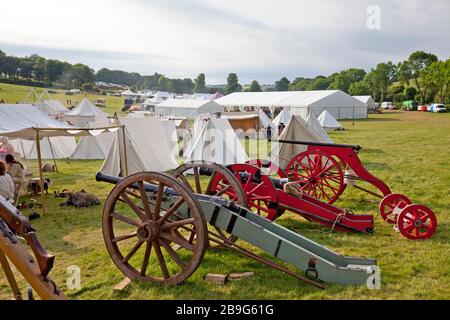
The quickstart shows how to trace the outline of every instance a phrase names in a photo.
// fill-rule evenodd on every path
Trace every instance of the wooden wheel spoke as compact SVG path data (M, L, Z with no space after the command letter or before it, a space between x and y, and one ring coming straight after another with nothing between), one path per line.
M182 226L189 224L193 224L195 221L195 219L194 218L190 218L188 219L180 220L172 222L168 222L163 224L162 227L163 230L167 229L174 228Z
M193 193L194 191L191 185L187 179L182 173L179 177L182 181L184 185L186 185Z
M220 196L228 192L231 188L231 186L229 185L225 187L219 191L216 195L216 196Z
M143 264L142 264L140 273L142 276L145 275L148 267L150 256L151 253L152 243L148 241L147 240L145 253L144 255Z
M253 174L251 174L247 177L247 181L246 184L245 184L243 189L245 190L243 191L247 191L249 186L250 186L253 178Z
M111 212L109 216L114 219L116 219L126 223L132 225L136 227L140 227L141 223L135 220L128 217L122 215L116 212Z
M196 189L196 193L201 194L202 192L200 180L199 174L198 167L194 167L193 169L194 173L194 177Z
M157 223L160 224L164 222L166 220L174 213L178 210L178 208L186 201L182 198L181 198L176 202L175 202L173 206L167 210L166 209L166 213L157 220Z
M162 183L160 183L158 187L158 188L156 196L155 206L152 219L155 223L159 217L161 209L161 206L164 188L164 184Z
M153 241L153 244L154 250L156 254L164 279L166 279L170 278L170 274L167 267L164 257L161 251L159 243L157 241Z
M123 192L119 195L138 216L144 222L149 220L148 216L146 216L146 214L131 200L125 192Z
M250 191L247 193L252 194L253 194L253 193L264 185L264 181L262 182L255 187Z
M137 234L136 232L131 232L133 233L130 233L118 236L112 239L112 242L115 243L123 241L134 237L138 235Z
M183 269L186 265L185 263L172 247L171 247L169 243L168 244L165 240L161 240L160 242L173 260L177 263L179 267Z
M188 250L193 252L195 248L195 246L187 240L180 235L180 236L175 235L170 233L162 232L161 235L161 237L167 240L169 240Z
M152 214L151 209L148 201L149 201L147 193L145 189L144 183L143 181L139 181L138 184L141 197L144 210L149 220L150 218L151 220Z
M136 252L137 252L144 242L140 240L139 240L127 255L122 259L122 263L127 263Z

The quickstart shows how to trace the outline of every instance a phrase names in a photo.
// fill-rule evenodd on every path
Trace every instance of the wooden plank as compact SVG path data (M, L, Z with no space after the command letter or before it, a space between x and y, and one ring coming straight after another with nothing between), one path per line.
M232 280L239 280L241 279L253 277L256 274L253 272L244 272L240 273L233 273L229 274L229 279Z
M126 289L131 282L131 279L125 277L120 283L115 286L113 290L115 291L119 291L120 292Z
M224 284L226 283L228 279L228 275L216 274L215 274L209 273L211 274L207 274L205 278L205 281L212 282L220 284Z
M63 300L67 299L63 293L53 283L48 275L46 279L42 276L38 265L35 258L31 256L25 246L24 246L19 242L13 243L7 238L0 234L0 249L17 269L34 290L41 299L46 300Z

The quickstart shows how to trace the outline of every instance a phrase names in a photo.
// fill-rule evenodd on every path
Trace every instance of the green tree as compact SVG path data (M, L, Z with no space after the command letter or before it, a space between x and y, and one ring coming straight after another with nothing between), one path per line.
M46 61L46 76L49 82L55 82L60 78L64 71L65 67L66 67L64 63L58 60L56 60L50 59Z
M396 68L394 64L390 61L386 63L380 63L366 75L365 80L367 85L372 91L374 95L378 93L380 97L380 101L383 101L385 96L386 91L393 80L396 74Z
M161 75L158 81L157 88L160 91L165 91L170 92L172 88L171 80L162 75Z
M416 88L412 87L407 87L406 89L405 87L404 95L407 100L415 100L415 95L416 97L417 92Z
M425 81L429 81L431 86L436 90L436 96L438 97L439 103L444 103L449 92L450 80L450 58L445 61L438 61L431 64L429 68L424 70L422 76Z
M366 81L363 80L363 81L356 82L351 84L349 88L349 94L354 96L357 95L369 95L371 94L371 90L368 85ZM375 96L372 97L375 98Z
M261 86L260 85L258 81L254 80L251 83L250 87L248 89L249 92L262 92Z
M285 76L278 81L275 82L276 91L287 91L289 90L289 86L290 82Z
M227 84L224 90L225 94L229 94L235 92L239 92L242 90L242 86L239 83L237 75L234 73L230 73L227 78Z
M195 85L194 88L194 92L199 93L205 93L206 91L205 75L204 73L200 73L194 81Z
M363 80L366 74L366 73L363 69L351 68L346 70L345 70L338 73L335 77L333 81L329 86L328 89L341 90L347 93L352 83L358 82Z
M95 79L94 70L90 69L87 65L81 64L74 64L72 68L73 80L76 87L80 88L83 83L94 83Z
M422 82L420 79L421 75L425 69L438 60L437 56L433 54L420 51L416 51L410 55L408 59L400 64L398 68L399 75L399 79L402 84L409 84L412 80L419 94L421 101L421 103L425 103L429 82L429 81Z

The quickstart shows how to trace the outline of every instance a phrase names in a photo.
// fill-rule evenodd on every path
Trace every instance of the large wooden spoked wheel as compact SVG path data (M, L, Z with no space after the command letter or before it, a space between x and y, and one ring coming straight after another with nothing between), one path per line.
M325 202L331 204L337 200L344 190L344 180L342 168L336 160L331 156L321 151L305 151L294 157L289 163L285 170L286 173L291 180L298 181L301 189L306 195Z
M243 207L247 207L246 196L239 182L233 174L225 167L214 163L203 161L193 161L195 162L186 163L175 169L171 174L175 178L186 186L194 193L215 196L230 200ZM236 236L227 233L221 229L214 226L214 227L220 236L225 239L233 242L237 240Z
M103 212L103 236L108 251L113 261L123 274L130 279L155 282L163 284L172 285L181 283L193 273L201 262L208 244L207 226L202 210L190 190L168 175L152 172L142 172L130 176L120 181L111 192L106 201ZM146 192L145 187L146 182L155 186L155 192ZM168 196L165 192L166 188L172 189L180 196ZM180 208L185 208L184 212L189 212L189 218L179 213ZM169 198L173 199L172 206L167 202Z
M272 221L276 219L279 215L278 198L277 192L270 178L262 172L260 168L247 164L236 164L229 166L229 169L239 182L245 194L247 207L252 210L257 214L262 216ZM212 190L217 190L223 182L224 178L218 174L211 186ZM226 192L232 199L237 196L231 191Z

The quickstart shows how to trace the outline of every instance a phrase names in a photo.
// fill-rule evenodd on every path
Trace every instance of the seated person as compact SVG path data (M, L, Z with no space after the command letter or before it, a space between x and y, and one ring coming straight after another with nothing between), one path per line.
M6 173L6 166L4 162L0 160L0 196L4 197L7 201L12 202L10 203L14 202L14 194L15 190L13 181L11 177Z
M7 154L5 158L6 164L6 171L11 177L14 183L15 189L15 195L17 196L19 193L21 188L24 181L24 167L20 162L16 161L12 155L11 154Z
M3 159L4 159L7 154L12 154L14 153L14 149L12 145L11 145L6 137L1 137L0 144L0 158Z

